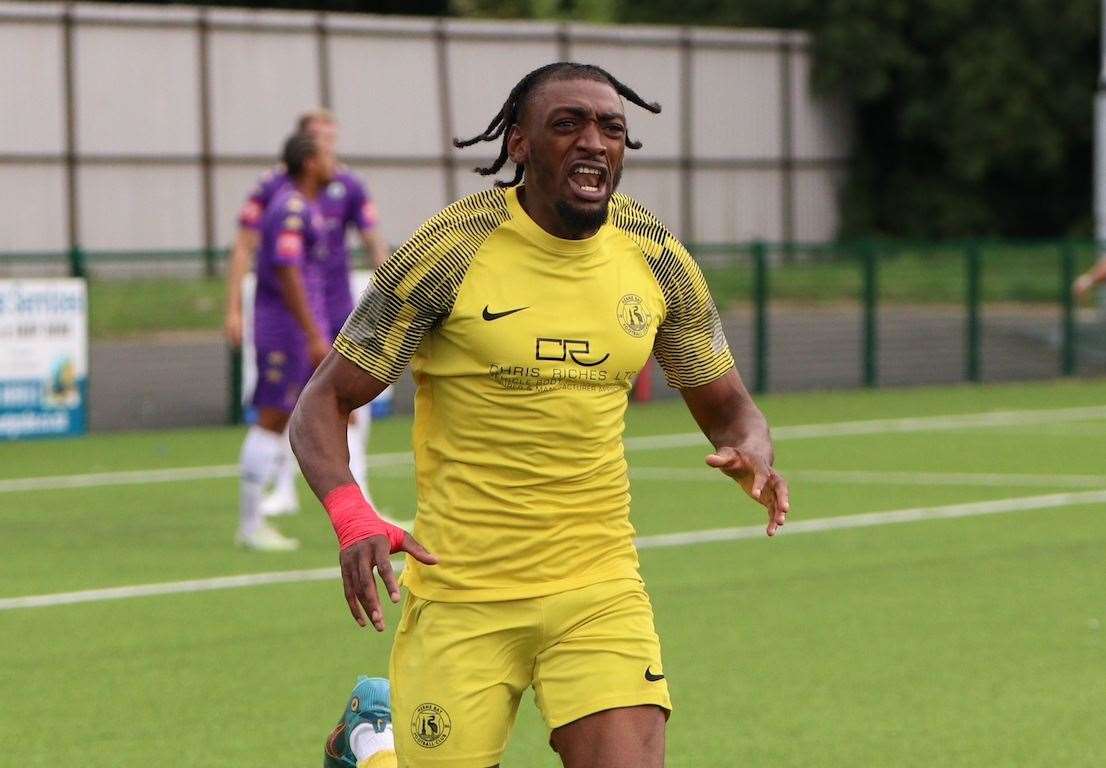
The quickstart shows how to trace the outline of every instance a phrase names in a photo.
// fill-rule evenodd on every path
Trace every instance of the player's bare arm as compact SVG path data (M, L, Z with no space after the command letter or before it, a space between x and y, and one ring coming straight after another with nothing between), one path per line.
M374 269L380 266L387 260L391 253L390 249L376 226L370 229L364 229L360 231L361 237L366 251L369 257L370 264Z
M766 508L768 515L767 535L772 537L785 522L789 509L789 494L786 480L773 469L774 453L767 422L745 387L736 369L706 385L681 390L681 394L696 421L716 450L706 458L707 464L736 479L750 497Z
M305 478L321 502L334 490L355 483L350 471L346 427L351 413L379 395L388 386L336 353L330 353L318 368L301 395L292 414L289 435L292 447ZM394 550L408 553L424 564L433 565L438 561L409 534L405 533L399 547L393 547L387 535L374 535L340 550L340 562L344 592L351 614L361 627L369 620L378 631L386 629L373 569L375 568L393 602L399 602L400 591L389 557Z
M300 269L295 266L281 266L276 269L281 288L282 296L290 312L307 335L309 352L313 363L317 365L325 358L329 351L329 345L322 331L318 326L311 311L307 296L307 292Z
M230 255L227 270L227 284L226 311L224 325L224 334L233 347L241 346L243 329L241 298L241 288L243 279L251 267L253 256L259 244L259 236L256 230L240 226Z
M1076 298L1080 300L1084 298L1092 288L1101 284L1106 283L1106 256L1103 256L1087 271L1079 276L1074 282L1072 288Z

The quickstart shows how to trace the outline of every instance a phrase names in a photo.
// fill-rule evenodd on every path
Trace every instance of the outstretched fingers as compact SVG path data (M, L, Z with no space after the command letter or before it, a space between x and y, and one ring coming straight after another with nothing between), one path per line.
M789 491L785 479L773 469L765 457L754 453L747 453L728 446L724 446L706 457L706 463L738 481L750 497L767 509L768 517L767 536L774 536L780 527L784 525L790 509Z
M360 584L356 569L343 559L341 565L344 595L352 616L359 626L365 627L366 619L358 601L358 595L360 591Z
M751 461L753 475L751 484L749 490L749 495L755 500L763 504L767 504L768 500L764 498L765 487L766 488L774 474L766 462L762 461Z
M409 532L404 537L400 550L412 555L419 562L426 565L434 565L438 563L438 558L421 545Z
M370 622L379 631L384 631L385 624L373 570L376 568L394 600L398 601L399 593L389 558L389 546L387 536L372 536L367 539L354 543L339 553L344 593L352 615L361 627Z
M340 551L340 559L344 594L352 616L361 627L370 622L377 631L384 631L386 625L376 579L378 575L392 602L397 603L402 599L397 576L390 559L392 545L388 536L371 536ZM409 534L404 532L402 541L396 550L406 552L423 564L435 565L438 559Z
M393 603L398 603L401 597L395 573L389 557L384 557L382 561L378 561L376 565L377 571Z
M358 595L358 600L368 616L371 623L378 632L382 632L385 628L384 619L373 571L374 562L369 558L359 558L357 562L358 574L361 589Z
M761 503L767 508L769 515L769 522L766 531L767 535L771 537L785 524L787 515L790 509L789 490L785 479L773 470L767 484L767 489L762 495Z

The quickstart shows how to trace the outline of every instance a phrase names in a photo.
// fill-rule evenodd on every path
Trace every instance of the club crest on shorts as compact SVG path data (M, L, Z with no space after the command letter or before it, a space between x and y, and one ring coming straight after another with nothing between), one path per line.
M411 721L411 734L416 743L425 748L435 748L445 742L451 732L451 723L448 713L441 707L433 703L424 703L416 708Z
M619 301L617 307L617 317L624 331L633 337L640 338L644 336L650 327L651 316L647 310L641 297L636 294L630 293L623 296Z
M359 697L355 696L351 698L350 707L351 712L356 713L359 711L360 702Z

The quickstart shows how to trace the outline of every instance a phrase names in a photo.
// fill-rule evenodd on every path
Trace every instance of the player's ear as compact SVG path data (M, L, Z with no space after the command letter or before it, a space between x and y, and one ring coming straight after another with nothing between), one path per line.
M515 123L509 130L507 145L508 155L511 160L517 165L525 165L528 159L529 147L529 143L524 133L519 125Z

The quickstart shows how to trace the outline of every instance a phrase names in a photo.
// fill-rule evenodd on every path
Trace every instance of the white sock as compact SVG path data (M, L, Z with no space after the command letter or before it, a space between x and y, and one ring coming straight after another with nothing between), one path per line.
M368 483L367 460L367 446L371 425L371 414L370 405L365 405L354 412L354 421L349 427L347 432L348 446L350 458L349 466L354 479L360 487L367 500L372 501Z
M273 480L283 448L281 435L254 425L249 428L240 455L240 531L243 535L250 536L262 526L260 503L263 490Z
M297 497L295 480L299 470L297 461L292 451L287 428L281 436L284 450L278 460L278 467L272 490L273 494L282 497L290 497L294 499Z
M351 750L359 762L382 750L395 751L393 731L389 724L382 733L377 733L371 724L363 723L353 729L349 735L348 742Z

